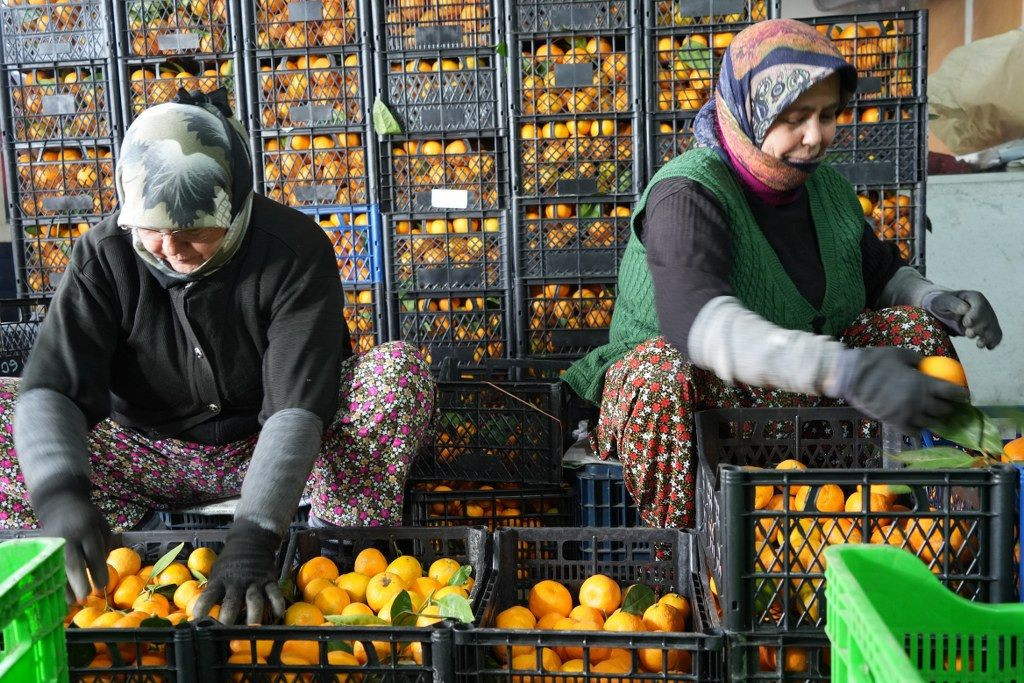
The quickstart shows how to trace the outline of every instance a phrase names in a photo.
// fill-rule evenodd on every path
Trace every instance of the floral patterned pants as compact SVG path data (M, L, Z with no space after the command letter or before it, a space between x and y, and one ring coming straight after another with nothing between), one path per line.
M715 408L750 407L811 407L844 405L841 401L765 388L727 384L711 372L692 366L676 348L660 337L641 344L608 369L605 378L595 450L603 460L615 456L623 463L625 486L638 507L642 521L646 526L690 528L694 525L694 497L696 469L695 412ZM849 347L900 346L927 355L956 356L947 332L937 321L921 309L900 307L862 313L840 338Z
M327 429L305 490L314 516L332 525L389 526L401 524L405 478L428 428L435 399L435 385L418 350L402 342L390 342L344 361L337 414ZM171 439L155 439L107 420L99 423L88 435L93 487L92 498L114 529L131 529L152 510L172 510L231 497L239 493L258 435L224 445L206 445ZM14 448L12 422L19 380L0 379L0 528L37 527Z

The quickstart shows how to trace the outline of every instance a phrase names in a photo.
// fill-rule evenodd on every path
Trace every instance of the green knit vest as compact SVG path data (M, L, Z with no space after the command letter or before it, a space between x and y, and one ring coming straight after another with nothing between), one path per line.
M815 331L815 320L821 333L836 336L864 309L866 298L863 281L860 243L864 228L863 212L850 184L832 168L822 164L807 181L810 204L826 279L825 295L820 310L814 308L797 290L757 223L734 174L713 150L696 148L668 162L649 182L631 216L632 233L619 268L616 302L610 329L609 343L591 352L571 366L563 378L580 396L599 404L606 370L636 346L661 334L655 309L652 279L644 247L635 230L653 186L663 180L680 176L694 180L712 192L726 212L731 228L733 263L729 279L735 296L748 308L785 329Z

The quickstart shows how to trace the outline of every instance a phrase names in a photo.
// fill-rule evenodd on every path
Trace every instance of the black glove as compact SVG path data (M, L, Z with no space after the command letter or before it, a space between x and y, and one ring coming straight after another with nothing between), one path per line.
M956 408L956 404L968 402L969 394L966 389L955 384L928 376L916 370L922 356L907 349L887 347L846 350L840 358L838 393L846 402L870 417L893 425L906 433L912 433L934 425Z
M76 600L81 601L90 593L91 589L87 568L96 586L105 587L109 579L106 560L109 549L110 529L106 519L90 500L91 482L85 477L75 477L70 481L64 480L43 486L30 493L31 505L45 533L65 540L64 552L67 577L66 597L69 604Z
M207 586L196 602L193 611L194 619L200 619L206 615L215 603L222 602L218 619L225 624L233 624L239 615L244 598L246 610L246 624L258 624L262 622L265 603L268 599L275 617L283 617L285 609L285 602L279 586L275 563L275 554L280 544L280 536L244 519L237 519L228 533L224 548L214 566Z
M962 290L953 292L936 292L926 296L922 304L927 311L956 333L971 338L977 338L977 347L993 349L1001 342L1002 332L996 315L989 302L980 292Z

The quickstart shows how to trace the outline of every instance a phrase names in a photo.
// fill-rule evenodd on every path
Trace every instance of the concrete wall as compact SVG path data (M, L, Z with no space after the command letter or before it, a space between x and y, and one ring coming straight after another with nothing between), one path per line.
M973 289L983 292L990 300L999 317L1004 334L1003 342L995 351L979 350L971 340L957 339L954 343L967 372L976 404L1024 405L1024 264L1024 172L959 176L936 176L928 179L927 213L933 224L933 232L927 235L926 260L928 277L935 282L955 289Z

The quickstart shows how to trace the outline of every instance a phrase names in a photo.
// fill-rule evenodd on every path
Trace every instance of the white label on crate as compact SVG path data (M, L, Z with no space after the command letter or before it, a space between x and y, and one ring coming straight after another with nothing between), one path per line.
M746 0L679 0L679 5L678 10L682 16L704 16L734 14L741 14L745 12L746 8Z
M56 115L73 114L77 113L77 105L74 95L66 94L58 95L44 95L42 98L42 112L47 115Z
M333 203L338 191L338 187L334 185L297 185L292 188L296 197L300 202Z
M199 33L183 32L181 33L172 33L160 35L157 38L158 46L161 51L176 51L195 50L199 48L200 38Z
M40 55L49 56L60 56L72 53L72 45L70 41L66 40L60 40L53 42L40 42L37 48Z
M45 210L52 211L90 211L93 207L93 197L86 195L79 195L75 196L51 197L43 198L42 203Z
M288 114L290 121L297 124L317 125L330 124L334 118L334 108L329 105L296 105L291 107Z
M299 0L288 3L288 17L290 22L321 21L324 19L323 6L323 2L316 0Z
M436 188L431 190L431 205L435 208L458 209L466 209L468 206L469 195L467 190L440 189Z

